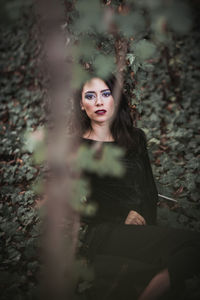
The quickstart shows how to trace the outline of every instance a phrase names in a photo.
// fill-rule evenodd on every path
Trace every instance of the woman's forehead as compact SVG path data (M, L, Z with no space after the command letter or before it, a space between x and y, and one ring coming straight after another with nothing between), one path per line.
M102 79L98 78L94 77L96 78L92 78L91 80L87 81L83 87L83 92L90 91L97 91L105 89L108 89L109 87L107 85Z

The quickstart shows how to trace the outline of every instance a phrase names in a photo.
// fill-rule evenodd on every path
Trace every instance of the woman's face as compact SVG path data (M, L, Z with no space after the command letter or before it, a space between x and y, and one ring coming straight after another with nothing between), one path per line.
M112 117L114 112L115 106L113 97L109 88L103 80L99 78L92 78L90 81L86 82L87 83L83 86L81 102L81 109L85 111L91 121L100 122L105 122L110 121Z

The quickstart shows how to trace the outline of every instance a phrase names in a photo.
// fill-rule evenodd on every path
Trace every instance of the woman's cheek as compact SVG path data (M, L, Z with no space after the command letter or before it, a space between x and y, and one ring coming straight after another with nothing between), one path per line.
M115 111L115 105L113 100L110 105L111 116L112 115L113 115Z
M89 117L92 113L93 111L92 105L88 104L86 104L85 107L86 112Z

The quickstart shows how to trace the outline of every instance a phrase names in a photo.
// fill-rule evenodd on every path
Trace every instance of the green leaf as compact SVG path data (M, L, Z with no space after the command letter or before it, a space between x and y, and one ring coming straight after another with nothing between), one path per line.
M76 8L79 14L79 18L78 16L74 21L73 27L73 31L74 31L80 34L81 33L91 33L95 31L100 32L104 31L105 29L105 22L103 22L102 15L102 9L100 5L99 1L88 0L84 0L84 2L80 0L76 1Z
M115 22L117 25L119 29L120 33L126 37L130 37L134 36L144 30L145 26L145 24L144 17L137 11L133 12L130 12L126 15L115 15Z
M136 43L134 42L132 43L131 48L134 52L135 56L136 55L140 62L142 62L151 58L153 58L156 52L156 46L151 42L147 40L143 39Z
M166 14L169 26L176 32L180 34L184 34L188 33L189 30L191 30L193 21L191 20L193 19L192 16L190 9L190 8L187 4L180 1L174 1L167 11L166 9Z
M113 56L98 55L94 61L94 65L96 70L97 76L99 76L101 78L107 78L110 74L112 72L115 70L115 62Z
M83 83L90 79L90 77L87 71L86 72L80 64L74 64L74 67L72 71L72 77L73 77L72 81L71 85L72 83L72 88L77 89L79 89Z
M96 44L94 40L89 39L89 37L85 37L78 41L78 44L74 45L71 50L73 56L77 61L77 63L80 59L81 58L85 60L91 60L99 53L96 48Z
M149 63L143 62L141 65L141 69L145 70L143 71L152 72L154 70L155 66L154 65Z
M129 62L131 66L132 65L135 59L135 57L132 53L128 53L126 56L126 58Z
M120 148L116 146L110 145L105 145L102 152L101 159L95 159L95 155L96 151L95 148L87 149L89 148L85 145L81 145L81 146L78 152L77 163L76 168L80 169L84 169L90 171L96 172L97 173L101 176L107 175L107 174L119 177L123 175L124 171L125 171L122 164L120 162L120 158L124 156L124 151Z

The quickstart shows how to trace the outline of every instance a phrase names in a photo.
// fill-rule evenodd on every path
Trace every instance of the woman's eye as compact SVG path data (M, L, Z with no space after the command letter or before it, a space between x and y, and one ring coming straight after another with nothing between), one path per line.
M109 91L105 92L104 92L101 94L105 97L109 97L111 94L111 92Z
M91 100L95 98L95 95L93 94L86 94L85 97L86 99Z

